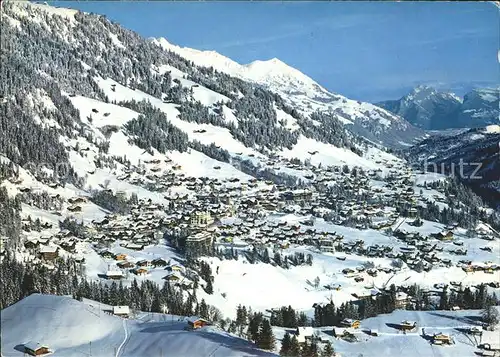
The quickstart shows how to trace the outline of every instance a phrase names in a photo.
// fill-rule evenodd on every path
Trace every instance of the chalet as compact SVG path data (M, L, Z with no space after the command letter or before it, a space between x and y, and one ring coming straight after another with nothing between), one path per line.
M188 318L187 322L190 329L196 329L212 324L207 320L196 316L192 316Z
M37 342L36 342L31 341L24 344L24 353L25 353L32 356L38 356L50 353L51 352L48 346Z
M314 334L314 329L311 327L297 327L295 333L296 333L297 341L300 343L305 343L306 341L307 340L312 339Z
M437 239L444 241L451 241L453 238L453 232L449 231L444 231L434 234L431 235L431 236Z
M144 249L145 246L143 244L129 243L124 246L128 249L139 251Z
M432 343L436 345L453 344L454 342L451 336L446 334L441 333L437 333L432 336Z
M156 258L158 259L154 259L151 261L151 265L154 267L162 267L167 265L167 262L164 260L160 258Z
M475 335L480 335L482 334L482 330L479 328L475 326L473 326L469 328L469 333Z
M128 317L130 313L130 311L129 306L113 306L113 315L124 317Z
M333 327L333 336L337 338L342 338L350 334L353 334L351 330L348 329L350 328L340 327Z
M133 268L134 266L135 265L131 262L127 261L121 261L117 263L117 265L118 267L123 269L124 268Z
M69 206L67 209L68 211L73 212L80 212L82 211L82 207L79 205L74 204L74 205Z
M408 330L412 330L416 328L417 324L416 322L412 321L403 320L399 325L400 329L404 331Z
M62 248L68 252L75 252L76 248L76 242L73 240L64 240L66 241L62 241L60 245L61 247Z
M148 274L148 270L146 268L140 267L139 268L133 269L132 272L136 275L140 276L144 276Z
M34 240L29 240L24 243L25 248L30 249L34 249L38 248L39 244L39 241L36 239L32 239Z
M113 271L112 272L111 270L106 272L106 277L109 279L115 280L119 280L123 278L123 272L119 270Z
M172 272L161 278L167 281L173 282L177 282L181 280L182 278L182 276L177 272Z
M347 327L355 329L358 329L360 326L360 322L359 320L349 319L345 318L347 319L342 320L340 324L341 324L342 327Z
M73 198L69 198L68 201L71 204L81 204L87 202L87 198L85 197L71 197Z
M41 246L40 253L41 255L44 260L53 260L57 258L58 257L59 247L55 246L43 246L42 248Z
M406 309L410 301L409 295L404 292L397 292L395 298L395 308L398 309Z
M142 267L150 267L151 265L151 263L147 260L141 260L136 263L137 266Z
M170 263L165 269L169 271L176 272L184 272L185 270L185 268L181 265L177 263Z
M122 261L126 260L127 256L126 254L122 253L116 255L115 254L114 259L118 261Z

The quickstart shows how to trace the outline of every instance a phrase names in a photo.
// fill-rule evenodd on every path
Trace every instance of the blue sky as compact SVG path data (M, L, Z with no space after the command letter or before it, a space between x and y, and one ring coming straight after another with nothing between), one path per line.
M398 98L417 84L429 84L461 94L474 87L499 85L500 74L497 54L499 46L499 9L491 3L437 2L247 2L98 2L66 2L52 4L101 14L146 37L164 37L170 42L181 46L214 50L241 63L248 63L257 59L265 60L276 57L306 74L331 91L356 99L371 101Z

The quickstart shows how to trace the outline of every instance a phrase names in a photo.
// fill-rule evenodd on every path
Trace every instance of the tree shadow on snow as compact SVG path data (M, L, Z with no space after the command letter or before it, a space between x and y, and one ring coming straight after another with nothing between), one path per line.
M482 321L481 317L476 315L464 316L458 316L440 313L438 312L429 312L429 314L435 316L449 319L473 325L482 325Z
M199 336L220 345L216 348L225 347L234 351L242 352L237 355L244 357L255 357L253 356L267 357L276 356L276 355L266 351L258 350L256 346L252 343L230 335L222 333L200 332Z
M400 324L390 323L386 323L386 327L387 326L394 329L399 330L401 330L401 326Z
M152 322L148 323L149 326L142 329L138 332L145 333L152 333L169 332L186 333L190 332L184 330L185 323L181 323L175 320L173 324L166 322L156 322L158 323Z

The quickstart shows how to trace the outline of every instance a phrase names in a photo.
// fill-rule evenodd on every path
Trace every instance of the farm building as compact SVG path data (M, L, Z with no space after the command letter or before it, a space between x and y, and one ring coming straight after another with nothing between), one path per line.
M48 346L37 342L36 342L31 341L24 344L24 352L29 355L34 356L38 356L46 354L51 352Z

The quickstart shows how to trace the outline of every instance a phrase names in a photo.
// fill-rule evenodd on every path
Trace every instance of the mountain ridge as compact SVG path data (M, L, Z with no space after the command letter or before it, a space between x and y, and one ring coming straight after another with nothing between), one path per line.
M231 59L214 51L203 51L174 45L164 38L155 39L150 37L150 41L167 50L174 52L199 65L213 68L217 70L263 86L270 90L283 96L288 104L305 114L318 110L331 113L351 131L377 144L393 147L403 147L408 146L417 139L426 137L424 131L414 127L405 120L383 109L371 104L349 99L341 95L330 92L311 78L280 60L275 58L266 61L256 60L248 64L242 65Z
M376 103L379 106L393 113L401 116L414 125L425 130L439 130L455 128L461 128L482 127L499 123L499 104L500 90L495 88L483 88L475 89L467 93L461 98L455 94L441 91L429 86L417 86L411 91L399 99L393 100L389 100Z

